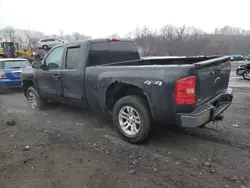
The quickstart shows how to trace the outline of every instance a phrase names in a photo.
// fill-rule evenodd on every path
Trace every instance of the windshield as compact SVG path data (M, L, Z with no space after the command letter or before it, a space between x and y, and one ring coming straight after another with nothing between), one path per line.
M3 42L3 48L8 51L13 51L15 47L13 42Z
M3 69L15 69L26 68L31 67L31 63L30 65L29 61L25 60L14 60L12 61L7 61L1 62Z

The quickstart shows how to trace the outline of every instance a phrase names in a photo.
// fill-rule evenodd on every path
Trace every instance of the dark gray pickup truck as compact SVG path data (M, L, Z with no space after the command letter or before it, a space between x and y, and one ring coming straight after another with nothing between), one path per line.
M33 68L24 69L21 75L22 79L22 86L24 94L28 100L31 107L36 110L40 110L47 101L53 101L65 103L76 106L112 113L114 123L118 131L124 138L130 142L135 143L143 142L148 136L150 129L156 124L169 124L181 127L193 128L201 126L211 121L215 121L222 120L223 116L221 115L230 105L233 98L232 89L228 88L231 67L229 56L168 57L154 58L140 58L136 46L132 40L103 39L72 42L59 45L50 50L42 61L38 61L33 64Z

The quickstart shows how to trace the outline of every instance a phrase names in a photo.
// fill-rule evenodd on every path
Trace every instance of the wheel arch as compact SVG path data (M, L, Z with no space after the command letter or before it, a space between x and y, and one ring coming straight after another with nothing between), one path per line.
M29 87L35 87L35 85L33 81L34 80L23 80L22 83L22 87L25 97L27 95L27 91Z
M120 98L130 95L134 95L139 96L143 98L147 104L150 110L150 112L153 118L153 113L149 98L149 96L144 91L142 88L136 85L129 83L114 81L107 89L105 95L105 99L106 109L107 107L108 111L112 111L115 104Z

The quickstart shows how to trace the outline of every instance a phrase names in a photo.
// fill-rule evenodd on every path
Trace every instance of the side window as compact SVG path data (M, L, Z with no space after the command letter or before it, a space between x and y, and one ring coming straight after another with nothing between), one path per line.
M97 43L92 43L90 49L88 60L88 66L93 66L107 64L110 62L109 59L109 49L108 42L95 42Z
M66 62L65 68L68 69L75 69L79 68L79 66L81 62L79 56L80 58L80 46L78 47L71 47L67 49Z
M47 56L45 61L48 68L49 69L57 69L61 68L62 63L63 51L63 47L59 47L57 48L56 48Z

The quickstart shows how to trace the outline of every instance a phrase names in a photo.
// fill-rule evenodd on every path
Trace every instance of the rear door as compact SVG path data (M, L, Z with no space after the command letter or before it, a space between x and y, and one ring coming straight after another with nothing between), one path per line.
M62 79L63 97L67 99L79 100L79 101L84 99L85 97L84 76L85 71L85 67L84 63L86 58L84 54L84 52L87 50L83 50L84 46L79 44L68 44L66 50L65 62L63 71L62 72Z
M205 102L214 97L223 91L228 87L230 76L231 65L230 61L230 57L222 57L214 59L213 59L201 62L195 63L195 66L197 70L197 104L201 104Z

